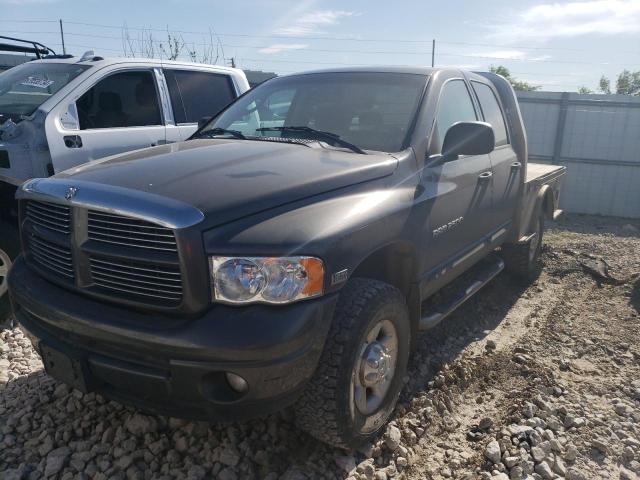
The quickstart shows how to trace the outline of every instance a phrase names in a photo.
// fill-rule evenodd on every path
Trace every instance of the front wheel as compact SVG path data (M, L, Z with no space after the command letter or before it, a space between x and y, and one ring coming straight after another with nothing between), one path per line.
M7 281L8 273L12 263L10 257L4 250L0 249L0 326L4 324L8 319L11 313L10 308Z
M376 436L385 425L392 413L403 385L410 349L410 329L408 309L404 298L400 291L388 284L375 280L356 278L349 281L341 293L327 340L316 371L296 405L296 421L301 428L325 443L344 448L354 448Z

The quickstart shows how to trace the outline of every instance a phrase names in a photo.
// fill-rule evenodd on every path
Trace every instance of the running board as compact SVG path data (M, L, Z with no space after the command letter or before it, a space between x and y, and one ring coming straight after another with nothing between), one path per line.
M429 313L420 319L419 330L426 330L434 327L476 293L499 273L504 269L504 261L495 255L490 255L478 263L459 279L453 282L453 287L456 289L446 301L432 307ZM465 289L460 289L461 286L465 285L465 281L467 285ZM462 285L455 285L460 281ZM446 290L451 287L445 287Z

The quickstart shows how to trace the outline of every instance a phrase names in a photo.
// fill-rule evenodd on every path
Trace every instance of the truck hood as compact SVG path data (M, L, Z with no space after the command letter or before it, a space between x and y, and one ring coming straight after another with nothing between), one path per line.
M325 148L316 143L311 146L265 141L214 139L202 139L149 148L102 159L58 174L55 178L88 182L152 193L194 206L206 215L208 225L217 225L255 213L321 193L389 175L396 169L397 160L389 154L371 154L365 155Z

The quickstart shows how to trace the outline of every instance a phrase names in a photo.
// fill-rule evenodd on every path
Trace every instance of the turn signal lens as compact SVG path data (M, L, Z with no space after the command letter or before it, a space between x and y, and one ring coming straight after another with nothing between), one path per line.
M218 302L238 304L251 303L264 303L283 304L317 296L323 294L324 272L323 264L320 259L312 257L211 257L211 271L213 287L213 300Z

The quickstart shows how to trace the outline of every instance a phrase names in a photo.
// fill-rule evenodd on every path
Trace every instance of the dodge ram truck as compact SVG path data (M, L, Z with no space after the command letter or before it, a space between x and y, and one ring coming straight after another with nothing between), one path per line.
M349 449L369 440L382 430L394 410L419 333L436 325L505 268L530 279L538 269L545 219L558 215L559 182L565 167L528 163L526 137L514 90L504 78L490 73L474 73L448 68L360 68L302 73L271 79L240 97L186 141L118 155L23 184L18 192L22 253L9 274L9 292L15 317L41 355L47 373L82 391L96 391L109 398L156 413L195 419L225 420L260 415L293 405L298 426L324 442Z

